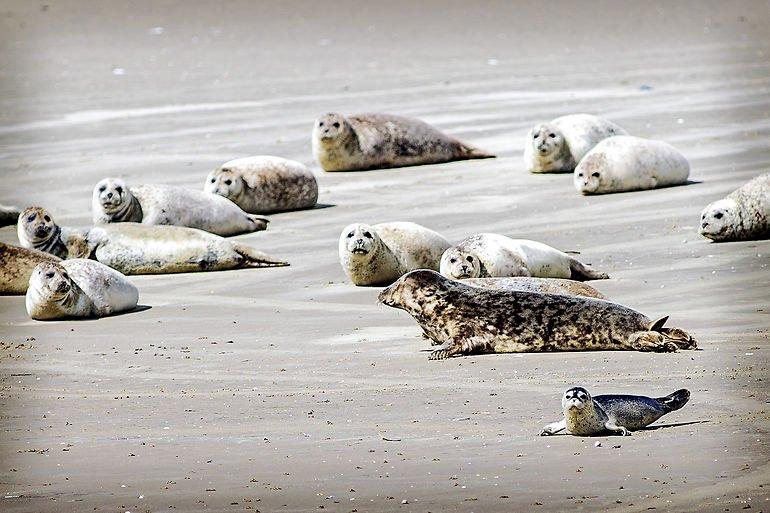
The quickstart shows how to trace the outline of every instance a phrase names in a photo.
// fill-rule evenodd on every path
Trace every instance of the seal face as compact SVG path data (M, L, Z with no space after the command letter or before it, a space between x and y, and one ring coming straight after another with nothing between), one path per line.
M38 264L45 263L60 262L59 258L47 253L41 251L13 246L0 242L0 295L22 295L26 293L28 286L30 277L34 269Z
M85 249L82 245L83 234L79 231L70 229L63 229L57 225L52 216L48 211L40 207L29 207L22 211L17 221L17 234L22 247L42 251L63 259L81 256L88 256L82 254Z
M766 173L751 180L724 198L710 204L702 211L700 223L700 234L716 242L744 240L760 240L770 238L770 173Z
M689 401L690 392L684 388L667 396L658 398L629 395L601 395L592 397L584 387L574 387L567 390L562 397L563 420L546 425L540 435L551 435L564 430L569 434L580 436L593 436L611 433L629 435L631 431L640 430L656 421L667 413L680 409Z
M415 319L429 338L440 345L428 359L444 359L451 356L475 353L495 353L598 350L630 350L668 352L696 347L696 341L683 330L662 327L667 318L654 322L639 312L612 302L585 297L502 290L486 290L448 279L432 270L416 270L405 275L380 293L379 300L386 305L404 310Z
M352 171L440 163L458 160L495 157L493 155L466 144L417 119L385 114L362 114L346 117L338 113L328 113L317 119L314 125L312 139L314 156L321 167L326 171Z

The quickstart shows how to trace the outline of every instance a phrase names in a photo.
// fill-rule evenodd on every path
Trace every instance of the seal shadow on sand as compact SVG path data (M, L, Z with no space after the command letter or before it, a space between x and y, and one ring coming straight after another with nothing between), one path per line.
M100 317L70 317L38 321L38 322L75 321L80 322L97 321L103 318L107 318L133 314L143 312L152 308L151 306L147 305L137 305L134 309L126 311L119 312L112 314Z
M664 429L706 423L710 422L710 420L695 420L697 421L692 421L673 423L651 425L632 432L653 431L660 429ZM581 438L600 437L611 437L615 436L623 438L623 435L603 433L594 435L580 436ZM559 432L549 436L575 436L570 434L562 432Z

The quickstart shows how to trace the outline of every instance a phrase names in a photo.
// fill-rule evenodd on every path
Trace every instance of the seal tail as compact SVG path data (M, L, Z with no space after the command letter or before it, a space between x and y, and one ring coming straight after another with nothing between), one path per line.
M244 257L241 267L246 268L277 267L291 265L287 262L281 261L249 246L237 243L233 243L234 250L239 254Z
M269 222L270 222L268 218L261 216L251 214L247 214L248 220L252 223L254 227L254 231L259 231L266 230Z
M697 341L687 332L679 328L665 328L664 325L670 316L666 316L657 320L650 325L649 331L660 333L664 338L667 341L673 342L679 349L697 349Z
M657 401L666 409L666 413L680 409L690 400L690 392L686 389L680 389L669 395L654 399Z
M570 258L570 268L571 274L570 279L578 281L585 281L592 280L609 279L609 275L606 273L593 270L574 258Z
M470 145L460 142L458 150L458 157L462 159L479 159L496 158L496 155Z

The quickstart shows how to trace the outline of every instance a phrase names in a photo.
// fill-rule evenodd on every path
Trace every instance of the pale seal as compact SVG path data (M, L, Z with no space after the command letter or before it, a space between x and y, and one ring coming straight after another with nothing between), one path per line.
M316 204L318 197L318 187L316 179L312 172L302 163L274 156L255 156L232 160L223 164L209 174L204 185L204 191L222 196L230 200L246 212L260 214L313 208Z
M664 397L655 398L631 395L600 395L592 397L584 387L573 387L566 391L562 398L563 420L545 426L540 434L545 436L554 434L564 430L569 434L580 436L592 436L612 433L630 436L630 432L645 428L666 414L681 408L687 403L690 397L690 392L684 388Z
M10 206L0 205L0 227L9 226L17 223L20 211L17 207Z
M17 224L17 233L21 246L28 249L33 249L51 254L61 259L87 257L88 249L85 243L85 231L77 229L60 227L54 220L52 214L42 207L28 207L20 213Z
M499 277L495 278L474 278L464 279L463 283L469 285L487 289L532 292L558 294L581 296L607 300L608 298L593 287L585 283L573 280L553 278L519 277Z
M583 157L587 153L602 140L615 135L626 135L627 131L610 121L590 114L574 114L560 117L548 122L538 124L529 131L525 139L524 156L526 169L533 173L549 173L572 172Z
M447 249L441 257L440 272L446 277L455 279L522 276L548 278L566 278L579 281L609 278L607 274L592 270L571 256L543 243L524 239L512 239L502 235L489 233L482 233L466 238L458 244Z
M667 316L655 322L637 311L613 302L584 297L514 291L484 289L451 280L431 270L416 270L405 275L380 293L379 301L389 306L404 310L412 316L431 340L440 344L428 358L434 360L474 353L494 353L611 350L626 350L672 352L678 349L695 349L697 343L688 333L676 328L663 328Z
M0 242L0 295L22 295L26 293L32 272L37 265L43 263L53 263L61 261L58 257L41 251L14 246Z
M158 185L141 185L129 188L123 180L115 178L104 178L94 188L92 198L93 222L97 224L127 222L138 222L149 225L174 225L201 229L222 236L227 236L266 229L269 220L243 211L240 207L228 199L218 195L176 186Z
M341 265L353 284L361 286L390 284L408 271L421 268L438 270L442 253L450 246L449 242L438 233L415 223L407 222L389 222L371 226L366 224L356 223L346 226L340 236L338 248Z
M703 210L701 217L700 234L716 242L744 240L758 240L770 238L770 173L766 173L751 180L724 198L710 204Z
M584 194L602 194L651 189L668 186L686 184L689 174L689 162L680 152L668 143L631 136L615 136L603 140L584 156L575 169L573 177L574 185L578 191Z
M360 114L346 117L337 113L329 113L317 119L314 125L312 137L313 153L320 166L326 171L350 171L430 164L469 159L490 158L494 155L464 143L442 132L421 120L385 114Z
M38 320L48 320L81 317L101 317L135 309L138 301L138 289L119 272L93 260L79 259L72 259L56 263L45 263L37 265L30 278L26 298L27 311L31 318Z

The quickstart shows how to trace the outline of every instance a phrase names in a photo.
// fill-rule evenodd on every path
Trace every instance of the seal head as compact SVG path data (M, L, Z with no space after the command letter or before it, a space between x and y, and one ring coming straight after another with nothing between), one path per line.
M582 387L574 387L567 390L564 394L562 400L562 407L565 412L574 410L576 411L585 409L592 405L592 399L588 391Z
M443 275L456 279L461 279L478 278L482 275L481 262L476 254L469 251L460 249L459 247L453 247L444 252L441 259L440 269Z
M314 139L318 140L325 146L335 146L343 144L348 140L353 133L353 130L349 123L343 115L338 113L327 113L317 119L314 129Z
M142 211L139 203L132 193L124 180L117 178L105 178L96 184L93 191L92 198L92 206L96 220L103 222L142 222Z
M235 203L240 205L240 199L243 195L246 188L243 178L237 173L226 167L222 167L212 171L208 176L205 184L204 191L221 196L229 199Z
M61 316L61 312L68 311L76 301L76 296L80 289L71 278L64 267L57 263L43 263L36 266L31 275L26 297L26 308L31 318L40 320L56 318Z
M701 216L700 234L708 238L716 239L720 239L729 237L734 226L737 226L739 220L736 214L737 206L736 201L730 198L725 198L712 203L705 208Z
M604 157L599 154L589 154L581 162L581 169L576 170L574 181L575 185L582 193L589 194L595 193L602 185L600 168L604 165Z
M563 149L566 145L565 139L561 131L556 127L548 123L542 123L535 126L530 133L530 142L533 146L537 155L542 158L550 156L558 157L562 155Z
M382 243L375 231L370 225L360 223L349 225L343 230L340 241L340 246L345 248L352 258L360 260L369 260Z
M63 255L58 251L54 251L55 247L60 245L60 235L61 230L47 210L41 207L29 207L22 211L18 219L17 226L18 237L23 247L31 249L36 249L54 254L61 257L66 256L66 247Z

